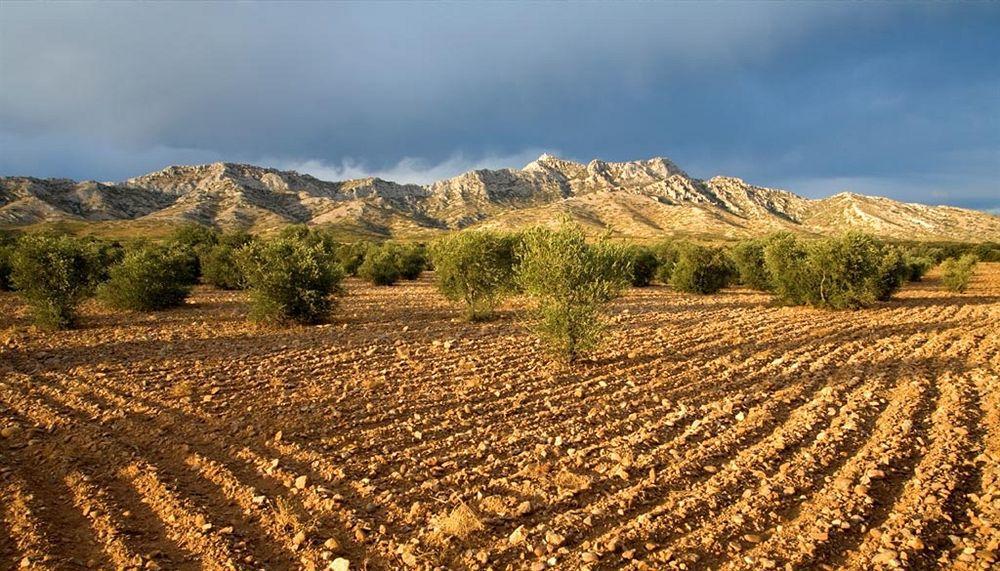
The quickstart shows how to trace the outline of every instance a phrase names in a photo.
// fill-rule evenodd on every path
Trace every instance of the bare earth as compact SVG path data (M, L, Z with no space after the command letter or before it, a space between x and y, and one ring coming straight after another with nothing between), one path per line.
M987 569L996 567L1000 535L1000 264L982 264L967 294L946 293L933 273L925 283L908 285L897 300L861 312L835 312L770 306L767 296L736 288L711 297L684 296L661 286L633 291L614 305L613 339L597 359L568 370L552 366L516 321L516 307L486 325L462 323L425 277L416 283L377 289L353 281L332 325L278 330L247 325L242 294L198 289L185 308L157 314L117 314L87 305L81 330L45 334L29 329L23 307L13 294L0 294L0 568L323 569L364 568L530 569L557 568L868 569L885 567Z

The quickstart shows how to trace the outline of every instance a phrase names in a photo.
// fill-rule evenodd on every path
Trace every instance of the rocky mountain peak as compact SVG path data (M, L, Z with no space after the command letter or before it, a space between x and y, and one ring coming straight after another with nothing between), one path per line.
M845 192L823 200L810 200L787 191L752 185L737 177L717 176L707 180L694 179L664 156L618 163L596 159L584 164L545 153L521 169L476 170L427 185L399 184L374 177L328 183L307 175L246 164L225 162L186 166L173 166L119 183L99 183L25 177L0 177L0 225L24 225L55 220L164 222L190 220L226 227L234 226L262 229L288 223L334 224L365 235L389 236L415 232L422 235L478 224L512 228L548 222L566 213L598 232L610 227L630 236L654 237L675 233L734 238L782 229L813 234L834 234L853 227L885 236L909 239L1000 240L1000 217L958 208L917 205Z
M569 160L560 158L548 153L543 153L539 158L524 167L520 170L528 172L559 172L565 175L572 173L576 173L585 168L583 164Z
M836 199L855 200L862 199L879 198L877 197L871 197L850 191L843 191L828 197L832 199Z

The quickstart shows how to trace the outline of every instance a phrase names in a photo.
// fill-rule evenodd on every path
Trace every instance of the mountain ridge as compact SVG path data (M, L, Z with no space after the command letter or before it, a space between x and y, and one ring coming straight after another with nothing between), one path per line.
M60 221L130 224L192 221L226 228L237 227L258 231L292 223L333 226L376 236L421 236L474 226L505 228L550 223L566 213L597 233L611 228L618 234L639 238L673 235L737 238L781 230L824 236L850 229L861 229L887 238L976 241L1000 240L1000 216L951 206L932 206L846 192L812 200L786 190L758 186L728 175L696 180L665 156L619 163L595 159L585 164L545 154L521 168L474 170L424 185L398 183L375 177L326 182L311 175L242 163L221 162L198 165L176 165L118 182L80 181L13 176L0 178L0 226L21 226Z

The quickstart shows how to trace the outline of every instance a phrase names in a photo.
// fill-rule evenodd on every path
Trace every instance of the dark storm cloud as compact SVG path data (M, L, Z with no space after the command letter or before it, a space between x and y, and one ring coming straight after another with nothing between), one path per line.
M118 179L177 163L235 160L298 168L330 177L375 172L423 181L475 166L516 166L544 149L576 158L622 160L665 154L700 177L723 173L812 194L839 190L874 191L901 199L998 207L1000 44L1000 8L991 6L700 3L668 4L237 4L5 4L0 9L0 173Z

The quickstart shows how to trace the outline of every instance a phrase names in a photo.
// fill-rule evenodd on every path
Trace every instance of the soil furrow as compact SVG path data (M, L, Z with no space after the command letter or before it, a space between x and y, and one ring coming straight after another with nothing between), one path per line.
M838 312L770 305L770 296L737 288L710 297L681 294L662 286L631 291L608 306L610 337L601 350L571 367L556 366L520 323L524 300L512 299L492 322L468 323L436 293L429 278L380 289L352 279L331 324L277 329L247 324L245 294L198 287L184 307L157 313L115 313L89 301L82 308L82 329L53 332L30 329L17 296L0 291L0 495L0 568L16 568L24 558L35 568L323 569L342 557L352 569L574 569L949 568L982 570L996 566L1000 539L1000 335L1000 264L985 264L966 294L944 292L935 274L870 309Z

